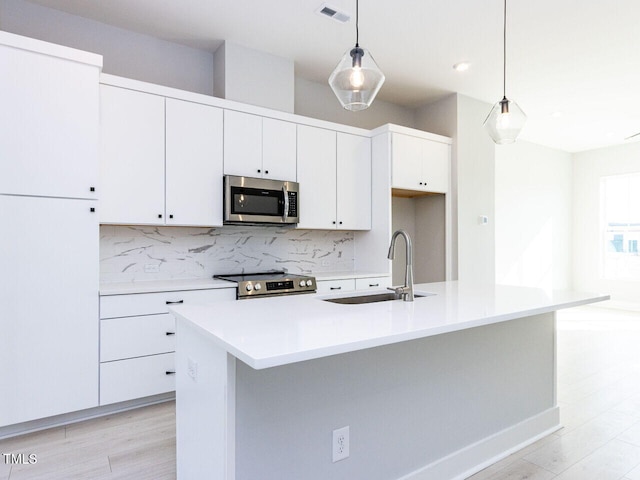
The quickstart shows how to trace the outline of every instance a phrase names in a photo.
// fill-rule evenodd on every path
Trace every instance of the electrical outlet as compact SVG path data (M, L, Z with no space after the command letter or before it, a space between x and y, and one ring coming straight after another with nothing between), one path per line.
M147 273L159 273L159 265L157 264L145 264L144 267L144 272Z
M198 372L198 363L193 359L189 357L188 359L187 372L189 376L190 377L195 380L197 380Z
M349 457L349 426L347 426L333 431L332 450L332 458L334 463Z

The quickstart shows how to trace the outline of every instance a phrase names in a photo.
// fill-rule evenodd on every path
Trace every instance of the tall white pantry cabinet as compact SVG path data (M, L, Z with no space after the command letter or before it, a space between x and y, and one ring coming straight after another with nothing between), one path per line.
M97 206L99 111L99 76L103 61L100 56L7 33L0 32L0 150L0 362L2 384L0 399L0 427L98 406L98 262L99 232Z

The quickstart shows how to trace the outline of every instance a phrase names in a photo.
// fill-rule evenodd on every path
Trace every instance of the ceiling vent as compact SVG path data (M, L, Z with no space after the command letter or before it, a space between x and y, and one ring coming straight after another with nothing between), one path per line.
M340 23L345 23L349 21L351 17L347 12L341 11L335 7L324 2L316 11L317 14L330 18Z

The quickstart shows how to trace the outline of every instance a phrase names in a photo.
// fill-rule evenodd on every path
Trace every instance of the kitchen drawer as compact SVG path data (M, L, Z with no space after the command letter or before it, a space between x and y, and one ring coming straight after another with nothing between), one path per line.
M336 293L346 291L351 291L356 289L355 279L343 279L341 280L327 280L317 281L317 293L323 294L332 293Z
M114 295L100 297L100 319L167 313L171 304L190 303L204 303L235 299L235 288L223 288L219 289L196 290L152 293L136 294Z
M355 279L355 285L356 290L375 289L385 289L391 286L391 276L384 276L382 277L359 278Z
M175 372L174 353L168 353L103 363L100 364L100 405L104 405L172 391L175 390L175 374L167 374L167 372Z
M100 361L103 362L163 353L173 352L175 348L175 319L170 313L162 314L100 320Z

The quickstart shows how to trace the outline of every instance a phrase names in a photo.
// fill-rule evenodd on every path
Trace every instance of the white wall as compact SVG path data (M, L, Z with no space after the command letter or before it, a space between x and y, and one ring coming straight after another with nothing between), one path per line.
M213 95L213 53L192 48L114 27L106 24L61 12L22 0L1 0L0 5L0 29L9 32L104 55L103 72L134 79L209 95Z
M292 113L294 112L294 61L252 49L226 41L215 53L214 58L215 79L214 88L214 96L239 102Z
M574 193L573 197L574 211L573 219L574 237L573 244L574 258L574 287L579 290L604 292L611 295L610 306L640 309L639 282L606 280L601 277L600 267L602 256L600 245L602 236L600 222L600 181L603 176L640 172L640 143L630 143L630 144L578 153L573 155L574 183Z
M496 282L504 284L559 289L571 288L572 178L572 156L568 153L518 140L515 144L496 146L495 185Z
M495 145L482 126L492 105L458 94L457 111L458 115L457 154L458 248L458 279L476 281L484 283L493 283L495 279L495 197ZM489 224L481 225L477 219L482 215L489 217Z

